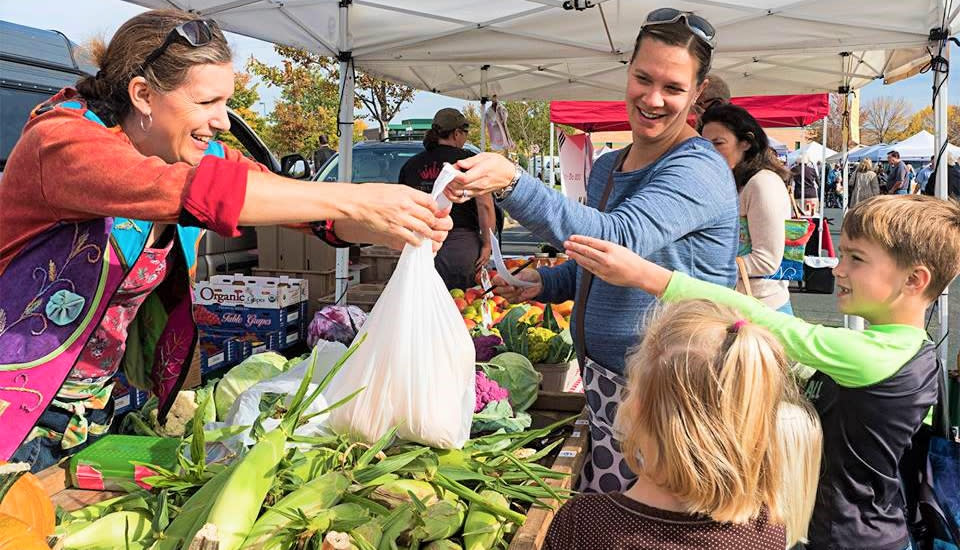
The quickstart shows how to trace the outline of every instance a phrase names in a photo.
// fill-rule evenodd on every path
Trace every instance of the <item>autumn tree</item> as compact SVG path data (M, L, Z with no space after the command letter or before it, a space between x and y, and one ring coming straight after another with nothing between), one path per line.
M905 128L895 139L900 140L910 137L923 130L933 134L934 132L934 119L932 107L928 106L913 114ZM960 138L960 106L953 105L948 107L947 125L948 141L952 143L957 143Z
M268 65L252 57L248 62L248 69L269 85L280 88L281 95L269 117L270 126L266 136L271 148L279 155L300 153L308 157L319 147L319 136L326 135L334 148L337 143L337 112L339 105L339 89L337 80L325 72L313 66L309 58L299 55L299 50L275 45L276 50L283 58L280 66Z
M888 143L894 140L904 132L910 120L910 107L905 98L894 98L885 96L875 98L865 105L861 111L861 131L863 144Z
M827 147L837 151L841 151L843 138L842 133L844 123L843 118L843 107L841 95L833 93L829 95L829 113L827 117ZM823 130L823 120L821 119L812 123L804 128L806 141L822 144ZM848 135L848 146L852 148L855 144L850 141Z
M463 113L469 125L469 129L467 142L473 144L479 148L481 143L481 116L479 110L475 104L470 103L464 106Z
M548 147L550 126L549 117L549 101L510 101L504 103L508 113L507 124L508 130L512 139L516 144L518 153L524 156L529 156L533 145L539 145L542 151Z
M233 95L227 100L227 106L246 122L254 132L262 137L267 134L267 127L265 119L257 114L253 108L260 100L260 96L257 90L258 84L251 84L252 74L242 72L236 74ZM230 132L223 132L218 135L218 139L223 142L229 147L239 151L246 150Z
M380 140L385 140L388 136L388 124L399 112L404 104L412 101L415 90L409 86L393 83L376 77L362 71L358 70L356 75L355 86L355 92L356 96L368 111L373 119L378 123Z

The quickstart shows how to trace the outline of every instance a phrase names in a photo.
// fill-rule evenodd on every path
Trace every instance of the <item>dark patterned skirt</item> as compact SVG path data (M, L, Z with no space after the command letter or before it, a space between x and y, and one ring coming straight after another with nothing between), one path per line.
M620 443L614 437L613 423L626 385L626 379L591 360L587 359L583 374L583 384L589 412L589 449L579 481L578 490L582 492L623 492L633 484L636 476L629 468L621 453Z

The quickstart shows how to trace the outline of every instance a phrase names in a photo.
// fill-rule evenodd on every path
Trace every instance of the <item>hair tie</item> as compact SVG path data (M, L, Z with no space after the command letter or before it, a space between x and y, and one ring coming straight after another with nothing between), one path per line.
M747 320L741 319L733 323L728 331L729 332L735 334L739 332L741 328L747 324Z
M103 70L101 69L99 70L98 70L95 76L96 81L97 80L101 80L103 77Z

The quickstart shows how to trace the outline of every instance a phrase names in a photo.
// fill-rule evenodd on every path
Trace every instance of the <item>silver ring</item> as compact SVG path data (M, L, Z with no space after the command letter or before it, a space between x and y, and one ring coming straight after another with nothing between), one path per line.
M468 198L469 195L467 190L465 189L461 191L461 198Z

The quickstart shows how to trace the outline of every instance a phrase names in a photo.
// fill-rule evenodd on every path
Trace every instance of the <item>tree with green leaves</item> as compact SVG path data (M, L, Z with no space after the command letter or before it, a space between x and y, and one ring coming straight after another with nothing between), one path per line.
M236 74L234 85L234 92L227 102L227 106L248 124L252 130L263 138L267 135L267 127L265 119L257 114L253 108L260 100L260 96L257 90L258 84L251 84L252 75L244 72ZM218 139L231 148L240 151L246 150L230 132L223 132L218 135ZM267 146L273 148L268 141Z
M358 70L356 76L356 82L355 93L357 97L379 126L379 138L384 141L388 136L388 124L399 112L402 106L412 100L415 91L412 87L387 81Z

